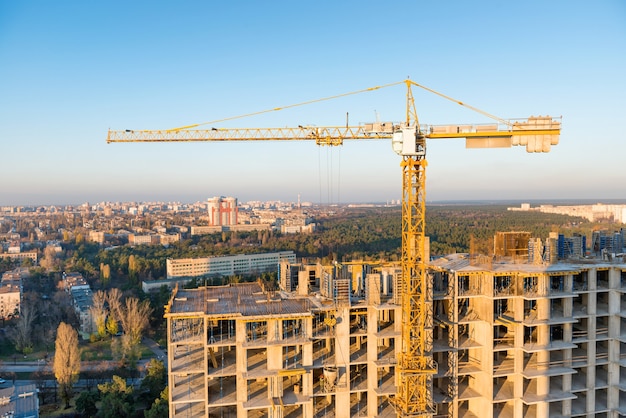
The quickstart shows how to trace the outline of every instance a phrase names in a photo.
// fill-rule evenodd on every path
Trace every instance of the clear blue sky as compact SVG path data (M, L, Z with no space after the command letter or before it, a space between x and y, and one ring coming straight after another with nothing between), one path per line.
M331 150L306 142L287 143L105 144L107 129L162 129L219 119L399 81L406 77L505 119L541 115L564 116L561 142L549 154L527 154L522 147L500 150L465 150L462 139L429 143L426 200L489 199L626 199L625 132L622 127L626 114L626 2L621 0L579 1L329 1L18 1L0 0L0 205L77 203L125 200L152 200L194 202L218 195L236 196L242 201L257 200L310 201L316 203L385 201L401 198L400 161L387 142L352 143ZM353 124L379 119L397 121L404 119L405 89L401 86L225 123L219 127L264 127L308 125L344 125L347 111ZM426 92L414 90L420 121L433 124L487 122L483 117Z

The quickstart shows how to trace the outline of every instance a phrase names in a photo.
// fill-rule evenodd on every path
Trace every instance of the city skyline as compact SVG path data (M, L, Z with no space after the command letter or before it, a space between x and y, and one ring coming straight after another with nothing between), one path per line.
M259 200L306 201L322 204L393 201L401 197L400 158L393 153L389 141L350 142L333 149L316 147L312 142L205 143L195 144L106 144L107 129L166 129L247 114L401 81L405 77L502 118L522 118L534 115L563 116L560 143L547 154L527 154L522 147L510 149L466 150L461 140L429 141L426 201L465 200L624 200L623 186L626 176L619 163L623 146L617 124L626 108L626 79L622 76L626 46L626 3L608 0L593 4L581 1L527 2L523 6L490 2L473 4L457 1L433 4L399 1L383 7L373 2L311 3L255 2L160 4L149 2L87 4L73 1L0 2L0 151L3 173L0 182L0 206L68 204L104 201L204 201L208 196L235 195L241 201ZM356 95L215 124L219 128L240 127L326 126L404 119L406 90L400 85ZM413 90L421 123L438 124L485 123L489 119L419 89Z

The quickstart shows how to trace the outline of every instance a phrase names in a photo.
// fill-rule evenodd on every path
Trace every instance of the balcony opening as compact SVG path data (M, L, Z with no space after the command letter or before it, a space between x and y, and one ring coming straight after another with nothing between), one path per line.
M550 343L563 342L564 334L563 326L561 325L551 325L550 328Z
M589 290L588 277L588 271L584 271L574 275L573 280L573 290L576 292L582 292L587 291Z
M596 286L598 290L605 290L609 289L609 271L607 270L598 270L596 274L597 274L597 286Z

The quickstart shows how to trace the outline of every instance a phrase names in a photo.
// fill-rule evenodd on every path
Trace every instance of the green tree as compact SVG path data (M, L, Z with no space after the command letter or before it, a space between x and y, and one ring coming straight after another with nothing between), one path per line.
M166 370L163 362L153 358L148 363L145 377L142 381L140 386L141 390L146 392L146 399L151 401L157 398L166 386Z
M98 411L97 403L100 399L100 394L96 391L83 391L76 400L76 410L86 417L90 418L95 417Z
M111 382L108 382L98 385L101 397L101 403L100 408L96 416L102 418L119 418L130 417L134 411L134 404L132 395L133 391L132 387L127 386L125 379L119 376L114 375Z
M78 344L78 336L76 331L71 325L61 322L57 330L57 336L55 344L55 355L53 365L53 372L59 384L60 397L65 401L66 407L69 407L69 402L72 396L73 385L78 379L80 371L80 356Z
M167 418L169 414L168 401L168 388L166 387L160 394L159 398L155 399L153 403L149 409L144 411L144 418Z

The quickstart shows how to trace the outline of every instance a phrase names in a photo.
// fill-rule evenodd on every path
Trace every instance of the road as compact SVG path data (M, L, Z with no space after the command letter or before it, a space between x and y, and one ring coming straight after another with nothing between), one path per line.
M36 372L34 371L46 370L51 371L53 355L52 353L48 362L42 360L36 361L14 361L16 362L4 361L0 367L0 378L2 378L4 373L8 372L23 373ZM142 343L148 347L153 353L155 358L164 361L166 364L167 357L165 352L153 339L143 338ZM81 370L101 370L103 361L99 361L97 362L81 362ZM139 361L139 370L143 369L150 359L143 359ZM119 363L115 361L109 361L111 369L117 367Z

